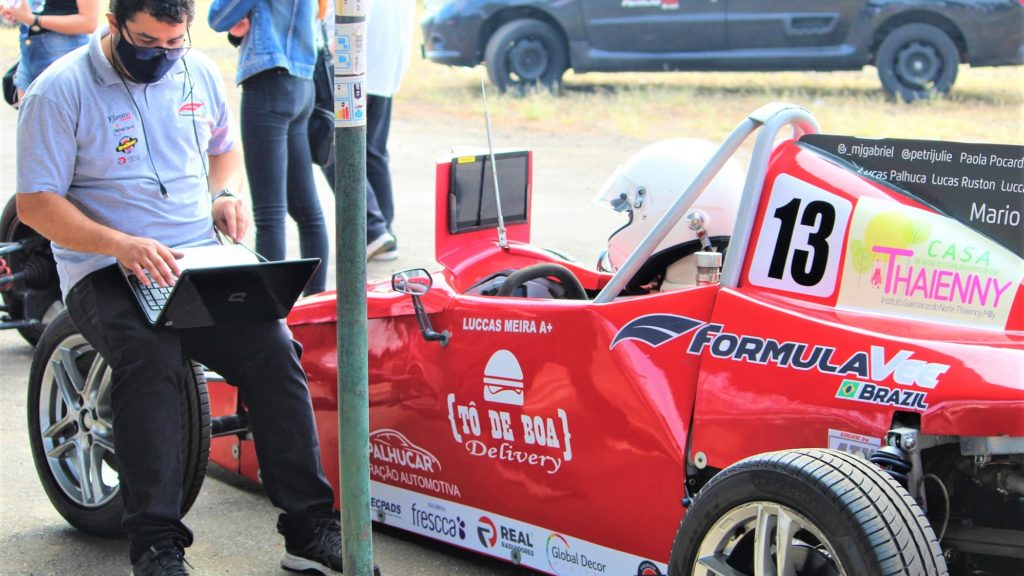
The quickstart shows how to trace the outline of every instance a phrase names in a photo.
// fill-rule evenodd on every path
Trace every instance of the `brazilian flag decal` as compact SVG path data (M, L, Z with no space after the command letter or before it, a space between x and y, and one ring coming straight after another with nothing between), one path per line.
M838 390L836 397L841 398L855 399L861 383L853 380L844 380Z

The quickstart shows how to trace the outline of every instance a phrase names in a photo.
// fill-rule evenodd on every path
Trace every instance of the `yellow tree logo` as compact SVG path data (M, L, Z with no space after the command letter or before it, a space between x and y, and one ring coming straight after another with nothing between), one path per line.
M870 271L872 287L879 288L882 283L882 260L874 250L875 247L882 247L908 249L925 242L931 236L931 226L929 222L910 218L898 212L888 211L874 216L865 227L863 240L859 239L850 241L847 257L847 263L854 272L858 274L858 288L860 284L860 276Z

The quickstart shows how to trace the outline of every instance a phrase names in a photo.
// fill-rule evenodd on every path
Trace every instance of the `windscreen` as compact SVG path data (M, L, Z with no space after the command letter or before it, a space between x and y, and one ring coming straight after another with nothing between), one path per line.
M458 156L451 162L451 185L449 203L449 232L452 234L497 227L498 217L490 155ZM527 150L495 154L503 219L506 224L527 222L528 213L529 154Z

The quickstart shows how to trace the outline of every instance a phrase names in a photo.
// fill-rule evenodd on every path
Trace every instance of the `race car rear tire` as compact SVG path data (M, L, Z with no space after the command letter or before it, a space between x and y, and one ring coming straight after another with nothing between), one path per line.
M37 343L42 334L47 322L51 321L63 308L57 273L49 242L45 242L34 247L7 256L7 261L15 264L10 272L16 273L31 269L31 274L3 288L0 293L11 320L24 320L37 319L40 323L22 327L17 329L20 335L33 346ZM16 242L40 236L37 232L20 221L17 214L16 197L12 197L5 206L0 217L0 242Z
M777 573L801 576L841 574L864 576L887 575L941 576L948 573L938 541L925 516L904 488L873 464L847 453L830 450L791 450L753 456L725 469L704 486L683 518L673 546L669 568L669 576L704 576L714 574L756 575ZM794 571L782 570L793 565Z
M497 29L488 41L484 58L491 82L502 92L511 89L522 91L537 86L542 86L556 92L559 88L562 76L568 66L568 56L564 41L559 33L550 25L537 19L518 19L506 23Z
M937 27L927 24L915 23L901 26L888 34L879 46L875 59L875 63L881 83L887 92L907 102L930 98L938 94L945 94L950 91L957 75L960 56L956 45L947 33Z
M94 536L111 537L123 534L121 523L124 510L117 473L118 465L114 445L110 399L110 369L106 362L81 335L67 312L63 311L47 326L36 348L30 371L27 407L30 443L37 474L49 499L57 511L73 526ZM189 378L181 395L183 487L182 516L188 511L198 495L205 477L209 457L211 428L207 386L202 367L190 362Z

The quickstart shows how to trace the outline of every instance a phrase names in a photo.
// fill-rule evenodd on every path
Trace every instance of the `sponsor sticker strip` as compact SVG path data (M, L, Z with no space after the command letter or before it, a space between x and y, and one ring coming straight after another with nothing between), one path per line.
M476 508L422 494L380 482L371 481L371 510L375 520L483 554L511 561L549 574L583 576L661 575L667 572L667 565L550 530Z

